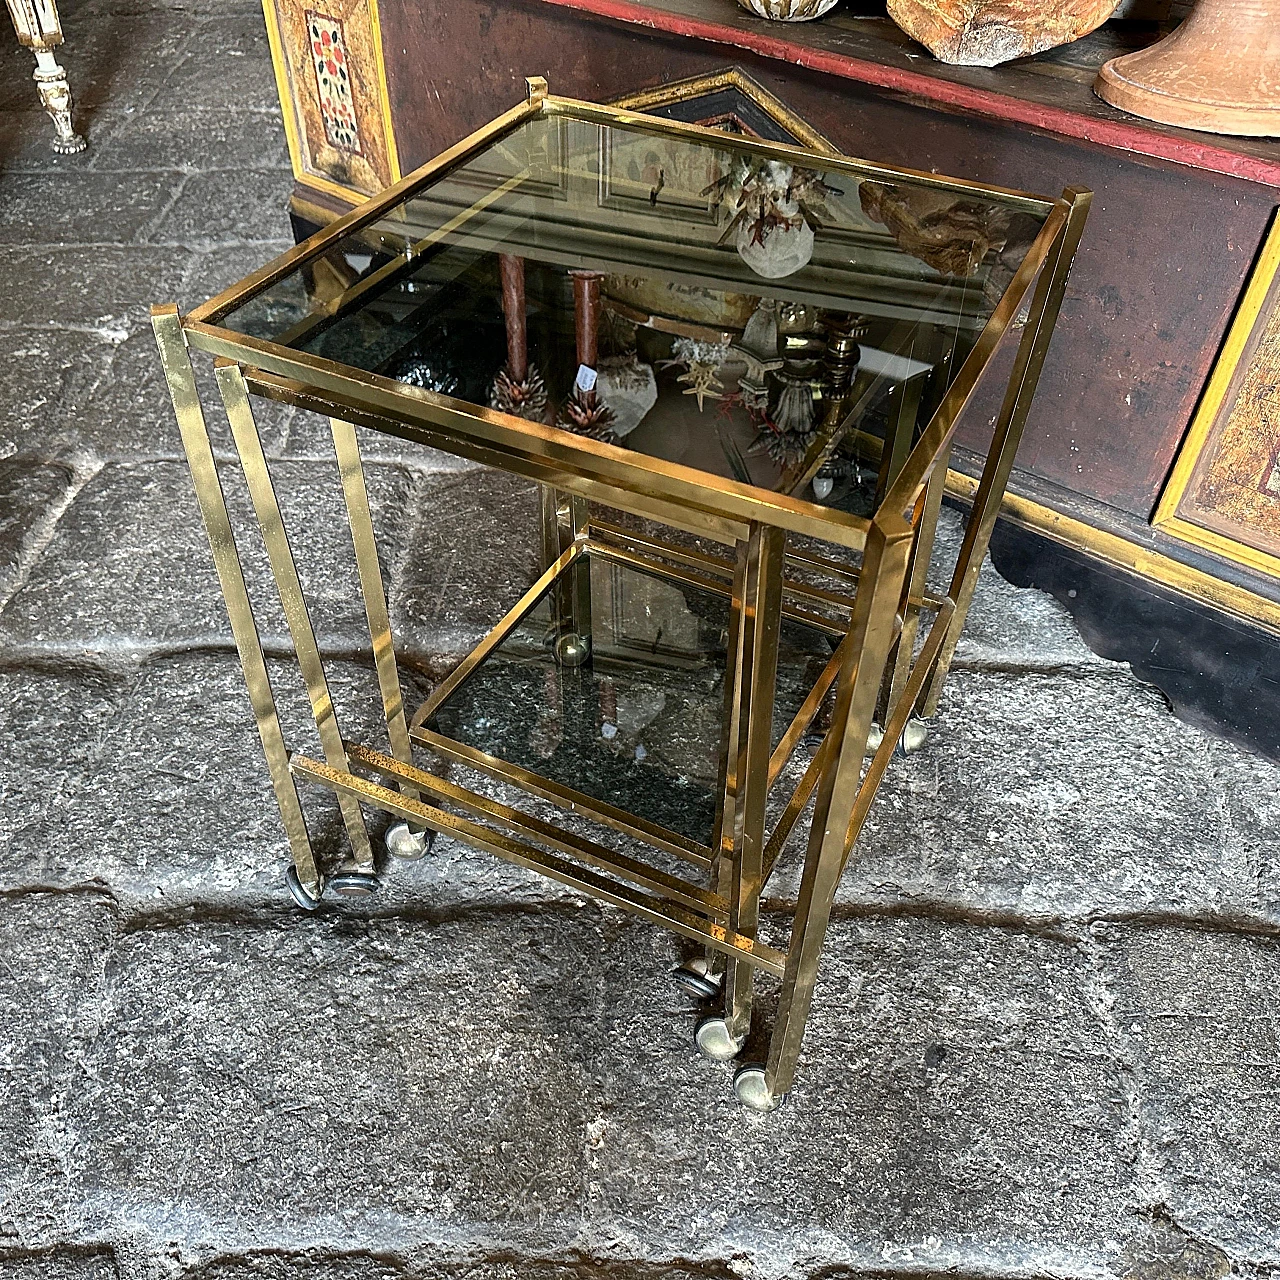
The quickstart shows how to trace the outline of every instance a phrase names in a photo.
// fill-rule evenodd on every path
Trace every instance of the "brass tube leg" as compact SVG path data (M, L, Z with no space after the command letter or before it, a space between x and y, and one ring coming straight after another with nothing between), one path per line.
M910 455L914 440L914 434L925 380L921 374L908 379L899 386L894 394L887 433L878 474L875 501L877 508Z
M587 500L544 485L540 487L543 568L549 567L578 539L589 534L589 505ZM553 624L557 633L574 632L589 645L591 636L590 562L584 561L575 564L564 580L558 583L552 595Z
M321 880L296 787L289 770L287 751L229 517L176 306L154 307L152 321L166 378L247 687L271 782L283 821L299 881L312 896L319 897Z
M720 756L722 785L717 804L711 847L713 851L712 877L714 890L726 900L733 900L735 875L734 856L737 830L738 798L739 731L742 615L746 588L748 544L743 542L738 544L735 570L731 590L724 684L723 721ZM709 973L724 968L719 953L708 947L705 954Z
M381 573L367 490L355 430L350 423L333 417L331 425L373 651L376 672L383 704L392 754L407 765L413 763L402 693L395 656L388 608Z
M750 1105L766 1111L779 1102L791 1089L835 892L844 861L845 842L860 784L864 756L880 684L896 630L896 611L905 578L911 535L905 533L889 538L874 522L868 537L850 631L855 637L839 682L828 766L820 780L776 1024L771 1039L767 1065L757 1080L738 1083L739 1096Z
M907 594L918 598L926 590L928 573L952 450L948 443L939 457L925 490L917 535L913 546L908 576ZM904 615L904 624L893 654L891 676L880 722L886 725L894 713L912 667L916 637L919 630L920 608L906 605Z
M1081 237L1091 201L1091 192L1067 192L1071 202L1067 219L1040 272L1030 310L979 487L976 494L949 593L957 606L933 677L922 699L922 714L927 718L935 713L973 597L981 567L988 547L1062 302L1069 273Z
M332 769L350 772L316 639L310 622L301 585L243 379L236 364L218 362L216 375L266 548L312 708L313 715L326 761ZM373 871L374 860L365 823L357 799L344 793L337 798L356 864L362 870Z
M739 633L736 698L738 707L735 775L737 795L734 830L734 870L730 911L730 929L754 939L759 923L759 902L763 886L764 833L782 602L782 582L785 536L778 528L754 525L746 548L746 570ZM736 1041L745 1038L750 1028L753 982L751 967L730 958L724 980L726 1022L729 1036Z

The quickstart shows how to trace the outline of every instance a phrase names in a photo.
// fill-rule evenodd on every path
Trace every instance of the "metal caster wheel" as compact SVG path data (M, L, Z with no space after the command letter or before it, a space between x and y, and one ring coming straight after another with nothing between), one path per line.
M321 884L304 885L299 876L295 866L290 866L287 870L285 876L286 885L292 897L299 907L307 911L315 911L320 905L322 889Z
M558 665L571 669L578 668L588 661L591 651L590 639L573 632L566 632L556 639L553 650L555 659Z
M675 969L672 976L677 984L688 993L700 999L713 999L719 994L721 983L721 975L709 973L708 963L704 957L698 957Z
M343 870L334 874L329 881L329 887L338 894L345 897L366 897L376 893L380 886L378 877L375 873L356 870Z
M384 845L389 855L403 861L415 861L420 859L433 848L435 832L430 829L412 830L406 822L400 821L391 825L387 830L384 837Z
M739 1102L750 1110L763 1114L771 1112L783 1104L786 1100L787 1095L775 1096L767 1089L765 1068L757 1064L744 1064L735 1074L733 1084L735 1095Z
M928 738L928 725L924 721L914 718L909 720L895 749L895 755L903 758L920 750L925 744ZM883 727L873 722L868 740L867 755L873 755L883 743L884 733Z
M898 747L899 753L905 756L920 750L927 742L929 730L927 723L922 720L913 718L908 720Z
M742 1049L745 1039L735 1039L729 1033L725 1019L717 1016L709 1016L700 1020L695 1027L695 1042L701 1054L712 1061L728 1061L734 1058Z

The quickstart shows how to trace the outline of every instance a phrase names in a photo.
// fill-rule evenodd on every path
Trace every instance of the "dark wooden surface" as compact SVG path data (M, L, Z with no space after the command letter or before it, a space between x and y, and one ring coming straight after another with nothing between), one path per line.
M848 0L818 22L778 23L761 19L728 0L542 0L574 9L745 50L924 101L938 109L963 111L1030 126L1119 149L1280 186L1280 143L1269 139L1230 138L1153 123L1111 108L1092 93L1093 78L1105 60L1149 45L1166 30L1155 23L1114 22L1072 44L995 68L953 66L936 60L885 16L883 5Z
M1052 194L1069 185L1086 185L1098 194L1020 455L1019 468L1039 480L1113 507L1137 523L1149 519L1277 200L1275 189L990 119L945 113L861 83L536 0L447 0L428 15L414 0L382 0L381 13L397 139L405 166L420 164L521 98L526 74L546 74L554 91L595 100L737 64L847 152L878 160ZM976 444L992 404L975 404L967 439ZM737 12L737 5L719 0L715 11Z

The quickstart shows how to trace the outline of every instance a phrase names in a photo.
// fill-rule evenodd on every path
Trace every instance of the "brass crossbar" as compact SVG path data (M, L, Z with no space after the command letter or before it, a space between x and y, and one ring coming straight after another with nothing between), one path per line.
M717 919L727 918L728 904L723 899L705 889L675 877L550 823L362 745L346 743L349 762L410 786L414 790L431 794L439 802L448 802L466 810L474 816L498 823L517 834L534 839L599 868L612 872L644 888Z
M370 805L412 823L446 834L512 863L537 872L639 916L775 976L783 975L786 958L782 952L729 930L678 905L668 903L472 821L350 773L346 773L306 757L294 756L289 762L293 776Z

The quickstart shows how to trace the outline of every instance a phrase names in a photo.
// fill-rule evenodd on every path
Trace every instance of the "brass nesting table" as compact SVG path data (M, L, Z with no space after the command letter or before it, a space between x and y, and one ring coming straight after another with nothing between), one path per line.
M299 905L377 889L380 851L416 858L440 832L662 925L694 946L677 977L706 1002L694 1038L707 1057L732 1060L746 1045L759 974L781 984L767 1055L737 1067L733 1089L746 1106L768 1112L790 1093L836 889L885 772L933 717L985 553L1088 211L1089 193L1072 188L1053 201L551 96L544 81L530 79L527 101L184 318L173 305L153 309L154 329L293 860L286 879ZM389 434L539 483L544 573L418 709L406 712L356 429ZM251 404L261 396L329 417L385 719L385 739L358 743L343 735ZM210 355L318 731L322 759L306 758L286 746L190 359ZM1003 339L1010 371L964 538L941 580L928 574L956 423ZM301 797L313 786L336 794L350 851L338 867L318 865ZM803 860L794 919L761 918L761 894L779 860Z

